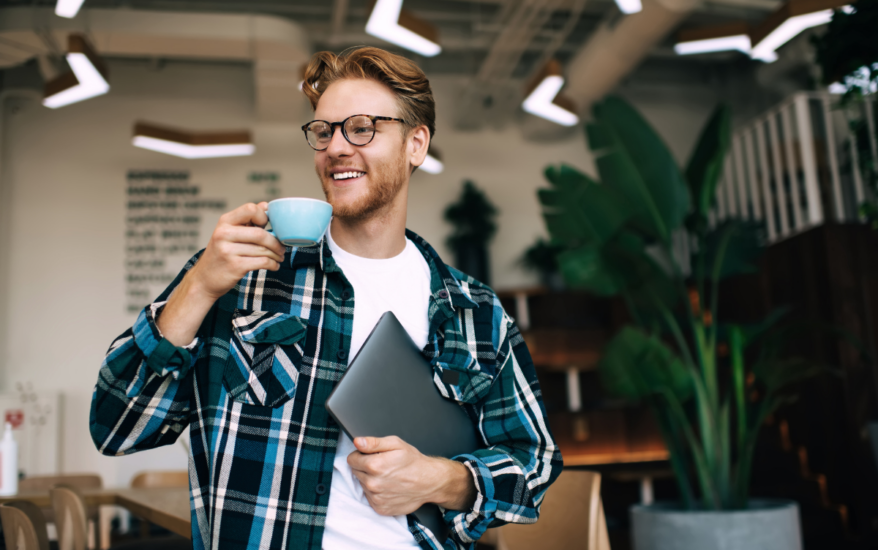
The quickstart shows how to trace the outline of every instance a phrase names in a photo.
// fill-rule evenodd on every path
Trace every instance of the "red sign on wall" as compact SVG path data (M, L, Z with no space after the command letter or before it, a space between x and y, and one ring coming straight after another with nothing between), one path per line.
M24 411L20 409L11 409L5 411L5 422L11 424L13 429L17 429L23 424L24 420Z

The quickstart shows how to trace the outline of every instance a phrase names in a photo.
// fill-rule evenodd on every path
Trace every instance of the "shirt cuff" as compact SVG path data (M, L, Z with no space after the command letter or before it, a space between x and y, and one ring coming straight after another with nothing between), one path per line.
M184 376L193 365L198 356L201 343L197 335L188 345L181 347L175 346L163 336L156 321L166 303L167 302L155 302L145 307L139 315L133 327L135 342L146 358L147 365L161 376L170 376L175 380Z
M466 454L454 457L453 459L465 465L472 474L477 495L471 510L467 511L455 511L449 510L445 512L444 518L451 528L452 532L463 542L469 544L479 540L494 519L499 503L494 498L495 491L493 477L489 468L483 461L473 455Z

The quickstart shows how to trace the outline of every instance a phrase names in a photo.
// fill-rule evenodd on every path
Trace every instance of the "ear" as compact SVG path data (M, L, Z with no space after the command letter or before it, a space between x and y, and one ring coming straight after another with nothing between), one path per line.
M420 166L424 161L428 152L430 141L430 136L429 131L426 125L421 125L411 130L407 139L407 148L410 164L415 167Z

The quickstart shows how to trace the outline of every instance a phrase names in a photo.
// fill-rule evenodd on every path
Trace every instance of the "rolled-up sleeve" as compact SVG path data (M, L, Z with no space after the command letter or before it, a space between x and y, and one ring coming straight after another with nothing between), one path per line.
M197 360L202 347L201 340L197 337L186 346L175 346L163 336L156 322L169 296L198 258L196 254L156 302L142 309L134 324L112 343L101 366L93 395L90 414L90 432L97 449L106 455L124 455L173 443L188 424L192 386L190 372Z
M550 431L533 363L523 339L514 323L510 318L507 322L506 354L501 354L503 362L488 394L482 399L478 428L489 445L485 448L453 458L470 469L477 491L477 497L471 511L446 511L445 518L452 528L452 537L467 545L480 538L487 528L509 523L533 523L537 521L541 502L547 489L560 473L563 466L562 457Z

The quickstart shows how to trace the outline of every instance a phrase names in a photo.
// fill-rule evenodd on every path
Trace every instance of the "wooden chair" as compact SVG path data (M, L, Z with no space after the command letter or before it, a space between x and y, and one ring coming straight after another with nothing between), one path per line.
M0 520L3 528L5 545L8 550L50 550L45 517L39 507L27 501L13 501L0 506Z
M542 503L539 521L534 524L507 524L496 529L496 550L567 550L571 549L592 550L610 550L605 517L600 496L600 474L594 472L565 470L548 490Z
M27 477L19 481L19 493L32 492L47 492L53 487L60 484L81 490L90 489L101 489L103 485L101 476L97 474L68 474L64 475L52 475ZM95 537L100 523L100 512L98 507L88 506L86 511L89 527L89 546L95 546ZM48 508L43 510L47 523L56 523L53 508ZM109 541L109 531L100 534L102 548L107 548Z
M178 471L143 471L135 475L131 482L131 488L188 488L189 482L188 471L184 470Z
M88 543L87 513L84 499L76 488L62 485L57 485L50 490L50 495L55 515L55 521L60 550L86 550L90 547Z
M188 488L189 482L188 471L184 470L177 471L145 471L137 473L131 481L131 488ZM140 518L140 522L141 538L149 538L151 526L147 520Z

